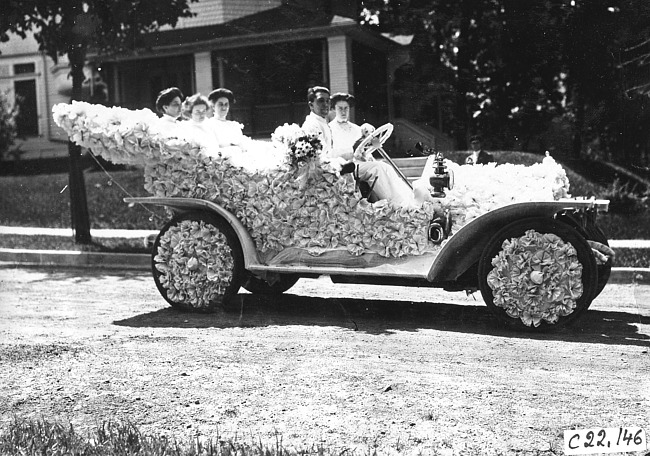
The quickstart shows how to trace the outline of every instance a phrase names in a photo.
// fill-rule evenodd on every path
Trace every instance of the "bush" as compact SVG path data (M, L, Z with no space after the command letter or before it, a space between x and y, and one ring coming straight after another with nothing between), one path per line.
M648 200L650 196L647 192L638 192L635 187L630 185L629 183L621 184L620 180L616 179L613 183L606 187L598 196L603 199L607 199L610 201L609 212L619 214L638 214L644 212L648 209Z
M16 118L18 114L18 106L10 101L10 94L9 90L4 92L0 92L0 160L4 159L9 152L14 143L17 136L17 129Z

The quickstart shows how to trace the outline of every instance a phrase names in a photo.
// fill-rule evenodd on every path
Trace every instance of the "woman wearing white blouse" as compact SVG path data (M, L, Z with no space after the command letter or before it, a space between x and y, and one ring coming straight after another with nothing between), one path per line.
M219 88L214 90L207 96L214 114L210 122L211 126L214 130L220 141L220 147L237 146L244 149L250 139L244 135L242 131L244 126L241 123L227 119L230 107L234 102L234 96L231 90L223 88Z
M190 120L178 123L182 135L204 146L204 152L208 155L217 157L220 153L220 141L211 125L207 120L210 107L210 104L207 98L199 93L197 93L187 98L183 104L183 109L184 113Z

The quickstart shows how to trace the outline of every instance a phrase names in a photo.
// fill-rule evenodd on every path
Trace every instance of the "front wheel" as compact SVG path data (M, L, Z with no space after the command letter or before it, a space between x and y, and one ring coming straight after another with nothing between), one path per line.
M516 328L541 330L560 327L573 321L586 310L596 294L598 274L595 260L588 243L575 229L563 222L546 218L530 218L511 223L496 233L486 246L479 262L479 286L484 300L492 312L501 320Z
M218 306L227 305L227 301L237 294L244 276L244 263L242 250L235 232L226 221L214 214L205 212L189 212L176 216L164 226L155 240L152 255L152 270L155 283L160 293L171 306L182 311L213 312Z

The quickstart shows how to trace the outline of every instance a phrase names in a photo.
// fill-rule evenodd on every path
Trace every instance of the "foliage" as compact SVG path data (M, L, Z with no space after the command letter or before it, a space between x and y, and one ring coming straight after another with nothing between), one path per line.
M0 161L8 153L16 138L17 134L16 117L18 113L17 107L10 100L9 96L10 92L6 91L7 92L0 92Z
M396 0L363 0L364 13L361 22L382 32L414 34L411 50L412 65L399 69L397 90L400 95L411 93L412 110L419 111L423 118L437 105L443 112L445 132L455 137L460 147L464 147L467 135L480 131L485 137L487 147L530 150L542 146L537 139L549 134L555 123L570 128L563 148L576 157L586 154L621 162L644 162L650 147L650 134L646 126L650 120L650 99L633 95L630 86L640 86L650 91L646 61L650 53L650 41L643 42L643 47L636 46L650 31L650 4L644 0L537 0L525 2L514 0L426 0L405 2ZM409 76L400 79L401 71Z
M99 54L120 53L141 45L144 34L157 31L163 25L175 26L179 18L192 16L187 3L198 0L140 0L135 2L128 0L76 0L62 2L58 0L20 1L3 2L0 18L0 42L8 41L12 33L24 38L32 31L40 49L56 62L60 56L67 55L70 65L72 80L72 100L82 100L83 68L86 62L86 56L89 45ZM81 152L79 146L70 145L70 207L72 226L78 243L89 243L91 238L85 185L79 163Z
M280 456L316 454L321 455L339 454L341 450L328 449L319 444L303 449L284 448L279 435L274 443L268 444L253 439L249 442L237 438L225 439L219 436L213 439L203 439L198 436L194 440L181 441L161 435L144 434L133 424L128 422L106 421L99 423L94 431L83 435L71 425L44 419L34 420L15 418L0 430L0 454L17 454L29 456L44 455L56 456L71 455L103 456L128 455L153 456L235 456ZM353 455L353 451L344 450L345 453Z
M610 200L610 212L614 213L637 214L641 212L648 212L648 201L650 197L649 193L641 194L632 187L629 183L621 184L620 180L616 179L613 183L608 186L600 193L599 197Z

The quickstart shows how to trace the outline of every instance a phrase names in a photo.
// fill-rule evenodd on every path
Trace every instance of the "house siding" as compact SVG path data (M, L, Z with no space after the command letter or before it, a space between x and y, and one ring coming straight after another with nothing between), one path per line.
M190 18L180 18L176 28L190 28L223 23L249 15L280 6L282 2L281 0L202 0L197 3L190 3L190 10L197 15ZM166 27L161 30L168 30L172 27Z

